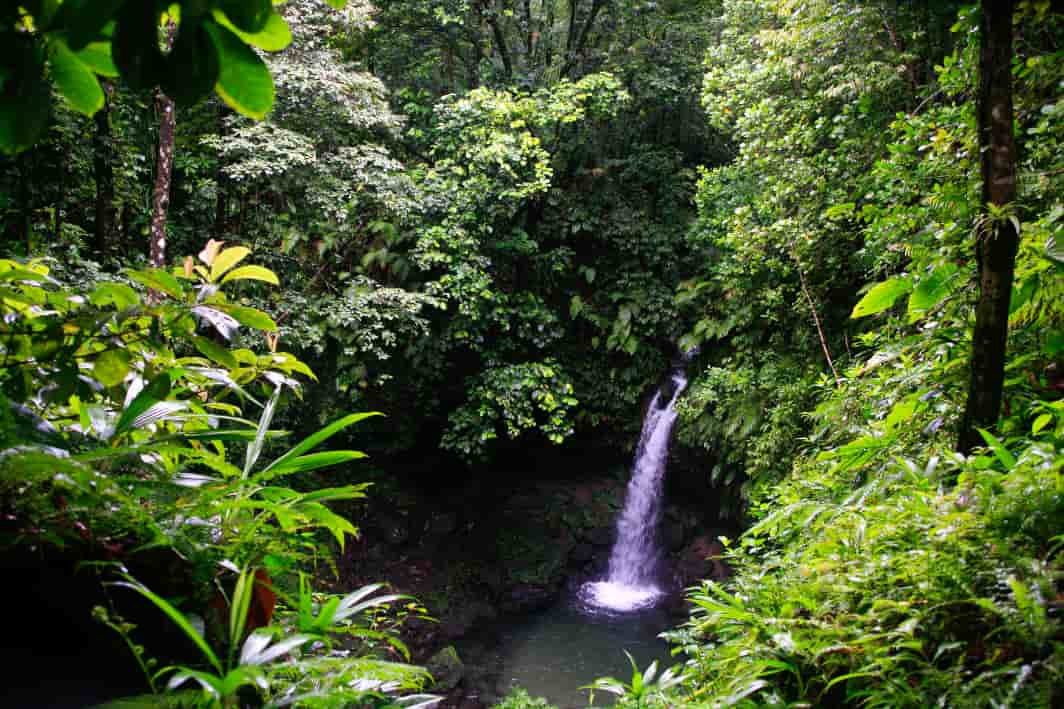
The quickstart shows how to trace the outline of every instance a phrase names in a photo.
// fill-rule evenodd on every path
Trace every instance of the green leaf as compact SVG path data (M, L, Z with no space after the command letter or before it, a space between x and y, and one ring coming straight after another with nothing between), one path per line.
M363 452L351 450L339 450L322 452L291 458L279 465L273 465L265 471L255 476L255 480L260 482L265 479L288 474L305 472L368 457Z
M271 270L261 266L249 265L236 268L231 271L224 276L221 281L222 284L235 280L257 280L266 282L276 286L280 285L278 278Z
M114 435L118 435L131 428L135 420L155 404L166 399L170 391L171 385L171 380L168 372L163 372L153 379L130 403L122 413L115 427Z
M1036 418L1032 425L1032 434L1037 434L1049 424L1052 422L1053 418L1052 414L1047 413L1043 413Z
M265 26L261 31L253 33L247 33L234 26L222 12L215 10L214 15L215 21L228 29L246 43L263 50L273 52L282 50L289 46L292 40L292 35L289 27L283 18L275 11L269 18Z
M214 668L217 672L222 673L222 666L218 659L200 633L195 629L184 615L168 602L151 591L131 577L127 577L129 581L123 582L115 582L113 585L132 589L150 601L170 618L200 650L204 657Z
M165 69L165 61L160 51L158 39L160 17L153 2L126 2L119 11L111 45L112 57L121 74L122 80L135 90L148 90L159 84Z
M51 50L50 60L51 66L51 76L56 87L76 111L88 116L93 115L104 106L104 94L95 75L61 39L54 38L49 42Z
M273 13L272 0L217 0L217 4L234 25L245 32L252 33L260 32L266 27L268 19Z
M129 371L130 365L130 356L128 351L120 349L108 350L99 355L93 365L93 375L104 387L112 387L122 382Z
M1013 468L1016 464L1016 459L1000 440L984 429L978 427L977 430L1002 465L1007 469Z
M78 59L98 75L110 78L115 78L119 76L119 72L114 63L111 52L111 44L107 42L91 42L82 49L76 52Z
M1029 302L1037 291L1040 284L1040 280L1037 273L1029 276L1021 281L1015 282L1010 296L1009 307L1009 315L1011 316Z
M265 439L268 433L282 389L281 386L277 386L264 408L260 418L254 439L247 448L243 473L245 477L249 475L261 453Z
M214 21L208 18L202 21L193 20L182 22L172 48L166 59L167 68L162 80L162 87L167 96L182 104L193 104L211 94L220 74L220 69L218 53L205 25Z
M179 281L167 271L160 269L152 269L147 271L127 270L126 275L132 280L150 289L162 292L177 300L184 300L184 289Z
M16 44L5 58L4 68L12 67L13 75L3 79L3 89L0 93L0 151L7 154L13 154L29 148L35 143L49 123L51 108L51 85L43 79L44 64L42 51L29 37L9 40Z
M140 299L136 291L127 285L120 283L105 283L98 284L89 297L89 302L98 307L113 304L117 310L124 310L140 303Z
M221 71L215 88L220 97L239 113L255 119L262 119L272 107L275 94L274 86L268 68L262 59L248 46L229 30L215 23L206 23L206 27L218 52Z
M229 304L223 304L219 303L214 305L214 307L226 313L243 325L260 330L271 332L275 332L278 328L274 320L265 313L254 308Z
M205 356L229 369L233 369L238 367L239 363L228 349L207 338L200 336L193 336L193 343L197 350Z
M246 247L240 246L236 246L224 250L217 254L211 263L210 279L215 282L224 274L249 255L251 250Z
M64 0L60 10L59 23L69 28L67 40L70 48L79 50L100 37L101 33L108 22L112 20L127 0Z
M914 289L908 303L908 310L909 322L915 322L927 312L937 306L956 289L955 277L958 272L957 266L952 263L943 263L919 280Z
M1048 238L1045 244L1045 251L1048 258L1059 263L1064 264L1064 245L1058 243L1055 235L1048 237Z
M851 314L851 318L858 318L879 313L889 309L901 295L909 292L911 288L911 283L908 278L891 278L873 286L855 306Z
M349 414L329 424L306 438L287 452L270 463L261 473L264 474L311 450L340 431L369 417L384 415L379 412L366 412Z

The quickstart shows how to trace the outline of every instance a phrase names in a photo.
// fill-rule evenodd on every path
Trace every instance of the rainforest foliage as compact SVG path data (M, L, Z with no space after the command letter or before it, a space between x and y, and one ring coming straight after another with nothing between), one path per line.
M734 578L690 590L691 620L672 633L682 668L596 684L633 706L1054 706L1064 701L1064 195L1064 15L1049 1L990 3L751 0L427 0L110 2L38 0L0 9L0 218L4 222L0 266L0 543L5 549L60 550L92 563L114 602L97 616L127 639L153 693L185 692L189 702L321 706L418 704L429 681L392 631L423 607L370 586L342 597L312 590L357 533L350 512L369 492L365 449L375 463L429 460L447 475L477 474L513 452L586 443L630 449L647 395L679 351L699 348L680 407L677 442L722 502L708 516L740 520L748 531L726 544ZM122 613L129 596L146 599L190 640L198 654L160 670ZM157 593L135 575L159 549L188 583ZM506 706L537 706L519 694Z

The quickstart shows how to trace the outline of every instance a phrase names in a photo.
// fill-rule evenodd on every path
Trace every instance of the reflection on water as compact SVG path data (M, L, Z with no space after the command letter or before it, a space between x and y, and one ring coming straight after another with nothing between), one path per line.
M589 614L568 603L562 603L551 609L512 623L501 629L494 663L500 670L495 689L500 697L516 685L525 688L532 697L541 696L563 709L588 705L588 691L579 689L601 676L613 676L626 682L630 681L632 671L624 652L629 651L641 670L657 659L661 668L679 664L681 659L670 657L667 644L656 636L671 625L664 611L652 610L627 614ZM595 695L595 706L612 704L613 696L600 692Z

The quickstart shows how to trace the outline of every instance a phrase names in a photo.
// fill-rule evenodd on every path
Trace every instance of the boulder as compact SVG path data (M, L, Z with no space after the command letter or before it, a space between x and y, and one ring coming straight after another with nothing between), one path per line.
M446 646L429 659L425 666L435 680L431 690L437 693L449 692L457 687L465 676L465 667L454 646Z

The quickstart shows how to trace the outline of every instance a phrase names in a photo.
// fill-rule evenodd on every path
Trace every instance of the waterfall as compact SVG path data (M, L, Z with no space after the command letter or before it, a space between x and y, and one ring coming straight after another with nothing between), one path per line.
M668 381L659 388L649 406L644 421L622 512L617 520L616 539L612 548L605 580L585 584L581 596L591 605L617 611L634 610L653 605L663 594L658 582L660 573L661 553L658 543L658 529L662 505L663 483L672 428L677 416L674 404L688 383L684 366L695 353L690 351L672 370Z

